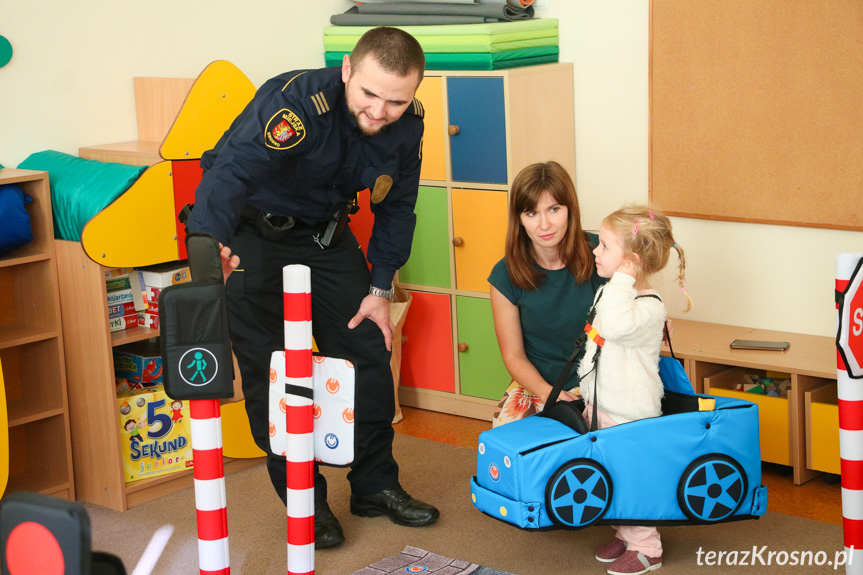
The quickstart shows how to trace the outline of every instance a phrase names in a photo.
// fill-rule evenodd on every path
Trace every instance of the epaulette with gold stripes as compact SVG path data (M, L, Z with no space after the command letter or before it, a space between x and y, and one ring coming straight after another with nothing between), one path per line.
M421 117L419 118L424 118L424 107L419 99L414 98L412 104L408 106L407 110L416 116Z
M330 107L322 91L310 96L310 97L316 108L318 115L322 115L330 111Z

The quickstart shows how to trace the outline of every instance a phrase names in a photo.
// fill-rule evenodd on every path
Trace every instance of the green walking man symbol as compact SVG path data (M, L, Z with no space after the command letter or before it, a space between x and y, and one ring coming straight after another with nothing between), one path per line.
M194 367L195 371L189 381L192 382L200 373L202 381L201 383L205 383L207 378L204 372L207 366L207 362L203 358L203 354L199 351L194 354L194 360L190 364L186 366L186 370Z
M194 386L201 386L208 385L215 379L218 372L218 361L211 351L204 348L196 348L186 352L179 360L179 365L180 375L185 382Z

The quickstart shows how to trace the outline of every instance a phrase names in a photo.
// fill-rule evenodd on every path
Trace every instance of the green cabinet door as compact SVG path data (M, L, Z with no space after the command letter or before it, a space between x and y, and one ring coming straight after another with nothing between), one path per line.
M399 271L399 280L404 283L445 288L451 288L448 214L446 188L420 186L417 203L415 210L417 221L409 260Z
M510 376L503 363L494 330L490 301L488 299L459 296L456 301L458 326L458 354L461 389L461 394L470 396L496 400L501 398L510 382Z

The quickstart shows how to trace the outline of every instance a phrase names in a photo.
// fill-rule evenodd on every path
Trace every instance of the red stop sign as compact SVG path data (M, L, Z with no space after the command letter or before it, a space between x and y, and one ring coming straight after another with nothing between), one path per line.
M855 269L842 296L839 311L839 327L837 339L837 345L844 361L849 376L856 379L863 378L863 290L861 286L863 282L863 272L861 268L863 264L863 259L859 260Z

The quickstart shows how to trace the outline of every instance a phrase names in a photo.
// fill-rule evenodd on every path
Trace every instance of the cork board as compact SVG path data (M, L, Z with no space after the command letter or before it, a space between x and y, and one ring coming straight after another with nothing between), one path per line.
M863 2L855 0L651 0L650 23L650 199L670 214L690 217L863 231Z

